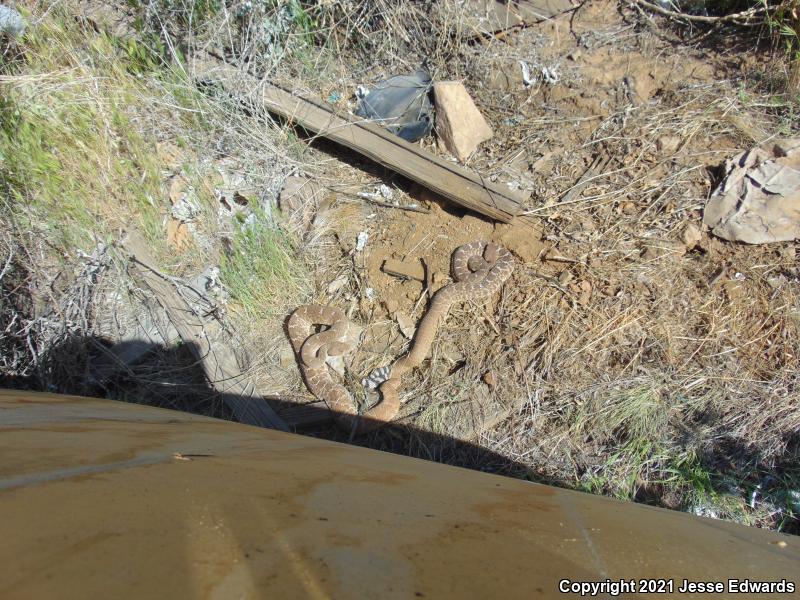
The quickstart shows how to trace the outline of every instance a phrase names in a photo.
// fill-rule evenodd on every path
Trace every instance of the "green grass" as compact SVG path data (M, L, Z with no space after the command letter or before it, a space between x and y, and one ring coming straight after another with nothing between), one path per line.
M233 239L231 247L222 257L220 276L235 303L234 309L244 317L255 320L270 318L283 311L286 304L301 296L306 286L307 279L300 265L295 258L294 250L287 235L269 225L266 216L258 209L253 210L257 218L253 224L240 226Z
M134 45L123 47L107 36L95 35L88 40L72 19L55 15L45 20L26 37L24 59L1 66L6 79L2 84L2 102L0 106L0 173L5 193L5 210L10 210L23 225L42 234L61 252L89 246L96 237L106 237L114 230L129 225L131 216L151 240L160 237L161 176L154 151L155 143L135 122L147 108L142 99L152 94L139 75L143 68L150 68L141 50Z

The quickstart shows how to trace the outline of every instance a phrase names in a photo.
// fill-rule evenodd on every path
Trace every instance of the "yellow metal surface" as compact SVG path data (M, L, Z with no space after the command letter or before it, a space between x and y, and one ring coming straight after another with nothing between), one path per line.
M0 598L502 598L579 597L559 594L559 581L596 582L651 578L673 580L675 597L684 581L796 581L800 572L800 546L794 537L314 439L141 406L95 399L0 391Z

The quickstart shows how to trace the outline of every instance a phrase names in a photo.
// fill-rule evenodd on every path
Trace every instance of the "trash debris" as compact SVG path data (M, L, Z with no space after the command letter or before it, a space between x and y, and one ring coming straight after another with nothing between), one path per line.
M529 87L541 79L542 82L549 85L554 85L560 81L561 77L559 72L557 66L542 66L538 67L538 74L533 73L529 64L526 61L518 60L522 71L522 80L525 87Z
M14 38L20 37L24 34L26 27L26 22L20 13L12 8L0 5L0 35L4 34Z
M434 86L434 92L436 111L436 132L449 152L462 162L466 161L480 143L489 139L493 136L493 131L477 108L465 87L460 82L437 82Z
M706 206L703 221L715 235L727 240L755 244L794 240L800 238L800 137L775 141L764 147L757 147L742 153L727 161L725 178L712 195Z
M429 96L431 80L427 72L420 70L410 75L397 75L377 84L374 89L367 91L360 85L356 93L359 101L355 115L381 122L389 131L410 142L415 142L429 134L433 124L433 109Z
M560 81L560 74L556 66L551 67L543 66L541 69L541 73L542 79L546 84L550 85L554 85Z
M369 236L368 232L363 231L358 234L357 239L355 250L357 252L363 251L366 246Z
M519 63L521 67L522 73L522 79L523 83L526 87L530 87L534 82L529 65L524 61L520 60Z
M497 221L509 222L517 216L530 195L529 191L511 190L505 185L497 183L497 174L487 176L459 166L415 145L397 143L395 135L389 131L364 122L364 119L335 113L319 103L312 102L295 93L259 80L248 74L243 81L241 70L217 60L207 62L193 62L192 68L197 69L197 77L216 82L235 97L241 97L241 92L236 91L244 81L259 87L260 101L266 110L287 119L308 131L320 134L324 138L351 149L433 191L444 198Z

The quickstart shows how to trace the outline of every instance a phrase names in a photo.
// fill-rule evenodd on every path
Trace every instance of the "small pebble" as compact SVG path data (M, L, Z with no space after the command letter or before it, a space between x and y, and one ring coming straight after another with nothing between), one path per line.
M491 388L494 388L496 384L496 379L493 371L489 370L483 374L482 379L485 384Z

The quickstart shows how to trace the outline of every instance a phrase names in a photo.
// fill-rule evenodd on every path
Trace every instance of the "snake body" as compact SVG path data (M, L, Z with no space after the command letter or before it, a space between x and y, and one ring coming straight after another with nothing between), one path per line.
M356 407L347 389L332 377L326 363L328 357L344 356L356 348L360 334L360 328L350 321L342 310L331 306L305 305L296 309L290 317L287 326L289 337L299 361L300 367L309 391L316 397L325 401L343 427L350 427L353 419L357 414ZM314 332L318 326L324 326L329 328L319 333Z
M498 291L513 271L513 257L505 248L493 243L474 241L458 248L453 254L452 265L454 282L439 290L434 296L427 312L419 324L410 350L390 367L388 378L379 387L382 401L361 415L358 423L354 425L355 405L350 395L342 385L333 380L325 363L326 357L341 355L352 350L357 342L357 327L349 321L340 309L312 305L299 307L291 316L288 324L289 334L307 384L311 393L327 402L330 409L337 414L338 422L350 430L355 426L357 432L363 433L392 420L397 415L400 406L399 389L404 375L420 364L427 357L439 325L455 302L485 298ZM314 335L315 325L329 326L328 330Z

